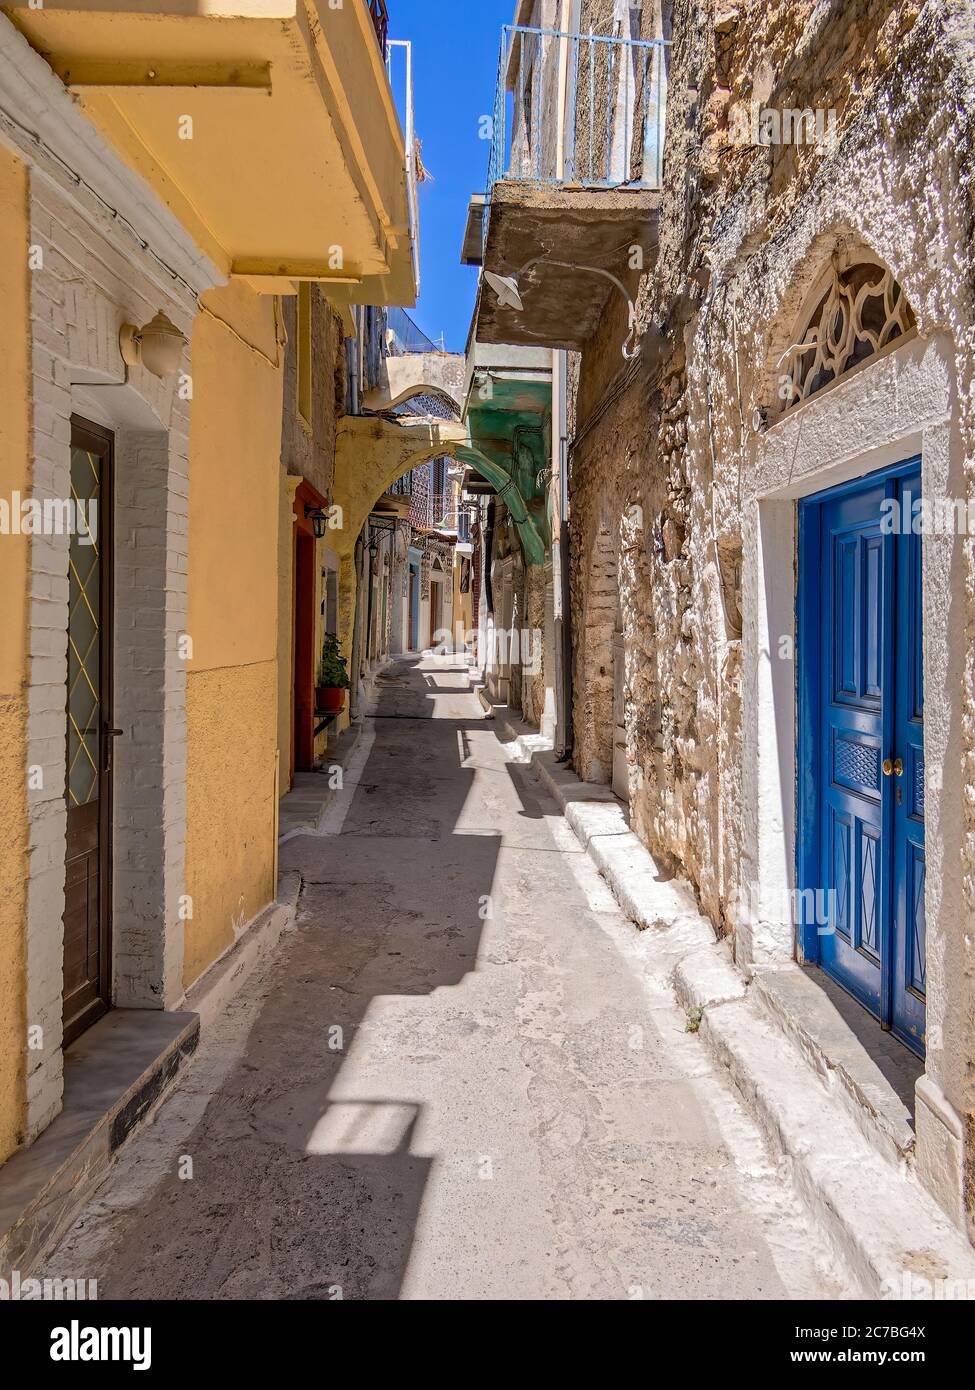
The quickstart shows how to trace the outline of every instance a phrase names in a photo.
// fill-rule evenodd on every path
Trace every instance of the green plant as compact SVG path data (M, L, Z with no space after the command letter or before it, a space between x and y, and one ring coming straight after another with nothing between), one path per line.
M338 689L350 689L350 684L346 658L342 655L339 640L335 634L327 633L324 638L318 673L317 685L320 687Z
M697 1033L703 1020L705 1011L703 1006L693 1006L687 1010L687 1020L685 1031L689 1033Z

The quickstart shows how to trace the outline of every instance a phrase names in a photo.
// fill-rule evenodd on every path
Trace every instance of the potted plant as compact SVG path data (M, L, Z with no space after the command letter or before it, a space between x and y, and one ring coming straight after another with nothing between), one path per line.
M325 634L319 666L316 687L316 707L319 712L328 713L339 713L344 707L345 691L350 688L350 681L346 666L346 659L342 656L340 644L336 634Z

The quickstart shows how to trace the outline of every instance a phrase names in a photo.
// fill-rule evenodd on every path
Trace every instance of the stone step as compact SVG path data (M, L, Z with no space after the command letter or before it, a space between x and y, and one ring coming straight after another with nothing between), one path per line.
M699 1018L698 1034L714 1058L727 1070L729 1080L761 1129L770 1152L783 1166L838 1259L867 1298L907 1299L944 1297L947 1288L975 1298L975 1250L918 1181L910 1162L896 1155L889 1135L880 1144L869 1123L854 1113L847 1090L834 1067L824 1070L802 1045L794 1027L784 1027L765 988L746 987L739 973L726 960L716 972L714 960L698 950L685 957L674 970L679 1000Z
M912 1161L915 1147L914 1086L924 1071L923 1063L888 1033L884 1033L877 1022L816 967L757 968L752 974L751 995L772 1022L789 1036L809 1064L832 1089L867 1138L890 1162Z
M0 1277L9 1283L14 1270L24 1280L71 1223L107 1169L119 1147L168 1090L181 1067L197 1046L200 1025L197 1013L147 1010L112 1010L64 1051L64 1104L59 1115L32 1145L15 1153L0 1170Z

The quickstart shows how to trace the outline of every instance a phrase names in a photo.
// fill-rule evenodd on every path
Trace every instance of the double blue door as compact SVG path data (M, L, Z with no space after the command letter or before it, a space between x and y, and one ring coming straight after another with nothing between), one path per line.
M920 498L920 466L915 461L802 502L800 521L800 885L802 894L804 955L813 959L912 1049L923 1053L925 1020L924 785L921 590L921 537L914 530L915 504Z

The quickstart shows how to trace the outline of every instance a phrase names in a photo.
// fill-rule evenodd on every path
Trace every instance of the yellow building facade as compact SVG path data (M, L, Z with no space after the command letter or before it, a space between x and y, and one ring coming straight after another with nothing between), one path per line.
M413 303L416 283L411 163L366 2L214 4L201 16L174 4L52 3L6 7L0 17L3 109L24 113L24 125L0 123L0 278L4 372L0 385L0 803L6 839L0 861L0 1161L44 1140L65 1101L65 1051L84 1032L90 1054L109 1020L187 1010L216 963L275 905L278 798L290 774L294 716L294 614L297 602L323 607L329 569L354 549L341 529L315 542L311 589L296 596L291 537L307 480L289 473L281 439L289 405L287 309L312 287L338 351L356 304ZM73 524L21 524L22 498ZM337 391L333 369L315 377L315 390Z

